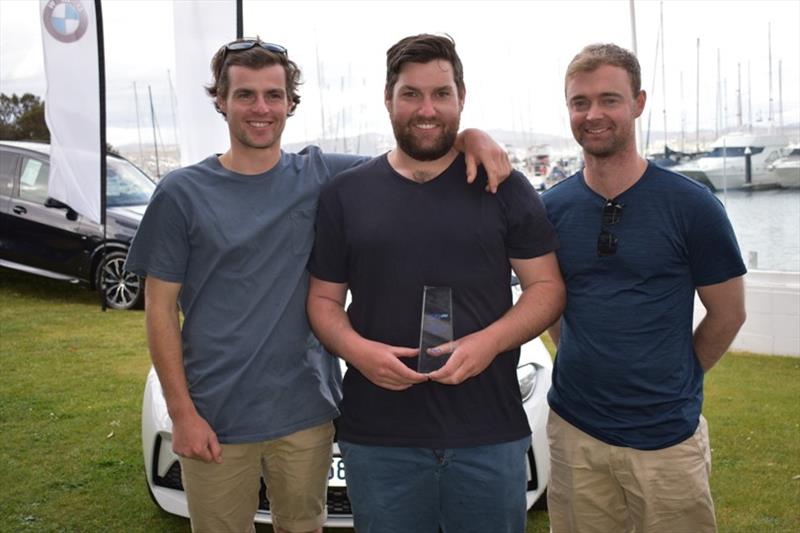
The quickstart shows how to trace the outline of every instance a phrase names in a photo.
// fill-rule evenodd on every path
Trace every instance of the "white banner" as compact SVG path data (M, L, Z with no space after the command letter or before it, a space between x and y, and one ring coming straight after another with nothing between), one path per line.
M50 196L63 202L79 213L97 223L101 221L100 132L99 71L96 13L93 0L40 0L41 24L47 86L45 101L45 116L51 138L49 192Z
M210 65L212 56L220 47L236 38L236 0L206 0L199 2L177 0L173 2L174 8L174 34L175 38L178 134L182 165L194 164L212 154L225 152L230 144L227 126L222 115L217 112L204 87L212 81Z

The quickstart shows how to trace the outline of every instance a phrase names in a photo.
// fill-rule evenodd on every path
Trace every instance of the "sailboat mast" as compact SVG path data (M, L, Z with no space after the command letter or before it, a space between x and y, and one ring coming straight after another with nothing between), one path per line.
M729 130L729 126L727 122L729 114L728 108L727 89L727 77L723 77L722 82L722 100L723 104L722 125L723 132L727 132Z
M633 54L638 57L638 45L636 29L635 7L634 0L629 0L632 43ZM644 155L644 148L642 140L643 136L642 131L642 120L640 117L637 121L637 135L640 154Z
M684 73L682 69L680 72L680 86L681 108L681 121L680 144L680 151L685 153L686 114L684 103Z
M321 125L322 129L321 134L321 145L323 146L326 139L326 122L324 101L324 97L323 93L324 89L324 75L322 71L322 66L319 55L319 46L316 42L315 47L316 62L317 70L318 86L320 101Z
M695 151L700 153L700 118L699 120L700 112L700 38L698 37L696 41L696 146Z
M737 127L741 130L743 125L742 108L742 101L741 78L741 65L740 61L737 65L737 79L738 83L737 88Z
M748 131L752 131L753 126L752 107L752 100L751 77L751 65L748 59Z
M144 160L142 140L141 131L139 109L138 97L138 93L136 83L134 80L133 85L134 97L136 112L137 132L138 136L139 160L139 165L144 165Z
M167 77L169 86L170 98L170 103L172 115L173 131L173 135L175 146L179 146L178 135L178 123L176 113L176 100L174 87L171 78L171 73L169 69L167 69Z
M720 50L718 47L717 52L717 80L716 103L715 132L715 138L719 138L720 134L721 124L722 102L721 73L721 67Z
M779 133L783 134L783 111L782 88L782 60L779 60L778 67L778 86L779 100L778 104L779 126Z
M156 167L156 174L159 179L161 177L159 163L158 146L157 142L156 129L156 125L154 108L151 87L152 86L148 85L149 102L150 106L152 126L153 132L153 139L155 155Z
M773 96L772 73L772 61L771 38L771 23L768 23L768 51L769 73L769 99L768 118L768 122L770 129L773 125L774 118L773 111Z
M663 0L660 3L660 14L661 36L661 59L662 81L662 107L663 125L664 147L664 154L665 160L668 156L667 125L666 98L666 87L665 64L665 29L663 15Z

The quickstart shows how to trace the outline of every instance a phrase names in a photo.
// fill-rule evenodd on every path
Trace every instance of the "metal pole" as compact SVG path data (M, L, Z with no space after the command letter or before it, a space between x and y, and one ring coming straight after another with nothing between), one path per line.
M727 209L727 140L726 136L723 136L723 195L723 199L724 205Z
M684 74L682 69L680 72L680 85L681 109L681 122L680 145L680 151L684 154L686 150L685 148L686 126L686 112L684 104L683 106L684 98Z
M778 113L779 133L783 135L783 110L782 87L782 60L779 60L778 69L778 88L779 96L778 109Z
M738 82L737 89L737 126L740 131L743 125L742 114L742 102L741 79L741 63L737 63L737 78Z
M629 0L632 43L633 52L638 58L638 43L636 29L635 4L633 0ZM644 156L644 149L642 141L643 137L642 128L642 122L640 117L636 122L637 124L637 138L640 154Z
M718 138L720 133L721 125L722 102L721 73L720 74L721 67L720 50L718 47L717 52L717 87L716 108L715 131L715 137Z
M236 0L236 39L243 39L243 0Z
M700 152L700 121L699 117L700 109L700 39L698 36L696 43L696 103L696 152Z
M751 77L751 65L748 59L748 131L752 132L753 127L752 106L752 100Z
M176 114L176 102L175 93L171 78L171 73L169 69L167 69L167 76L169 85L170 97L170 103L172 115L173 125L173 137L176 148L180 146L178 138L178 126Z
M136 108L137 133L138 137L139 159L139 164L143 167L145 158L144 159L141 131L139 111L138 94L136 82L134 80L133 85L135 106Z
M107 307L103 269L105 263L106 253L107 227L107 218L106 214L107 206L106 192L107 188L106 178L107 168L106 105L106 89L104 43L104 34L103 30L101 0L95 0L95 9L97 29L98 61L100 143L99 151L100 159L100 221L103 227L103 241L100 272L98 280L102 311L106 311Z
M665 30L663 18L663 2L661 0L660 5L661 44L661 59L662 81L662 109L664 133L664 158L668 159L667 122L666 99L666 87L665 64Z
M771 40L771 23L768 23L768 50L769 72L769 98L768 119L769 127L772 128L774 120L773 109L773 95L772 72L772 63Z
M159 159L157 142L155 121L155 117L152 94L151 87L152 86L148 85L149 102L150 104L151 118L153 134L153 139L155 155L156 167L156 174L159 179L161 177L160 172Z
M752 182L752 160L751 162L752 154L751 146L747 146L744 151L745 157L745 183L751 186Z

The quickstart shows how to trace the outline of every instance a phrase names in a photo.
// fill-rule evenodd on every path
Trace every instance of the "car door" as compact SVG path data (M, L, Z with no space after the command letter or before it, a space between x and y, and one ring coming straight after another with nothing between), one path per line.
M0 147L0 261L4 260L9 260L10 249L10 211L9 207L14 191L15 184L19 166L20 156L11 150Z
M19 154L20 159L14 185L14 191L8 203L5 233L3 240L3 258L16 263L68 276L77 276L81 269L81 264L88 259L88 239L79 232L80 218L75 212L65 208L45 207L48 196L49 164L45 158L27 154Z

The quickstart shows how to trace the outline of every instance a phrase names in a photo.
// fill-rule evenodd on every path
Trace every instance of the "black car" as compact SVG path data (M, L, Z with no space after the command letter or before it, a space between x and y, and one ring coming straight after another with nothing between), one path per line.
M103 227L78 214L69 206L48 196L49 164L49 144L30 142L0 141L0 266L85 285L100 292L109 307L119 309L142 308L144 301L144 284L141 278L123 269L128 249L156 183L134 165L122 157L107 155L107 231L104 239Z

